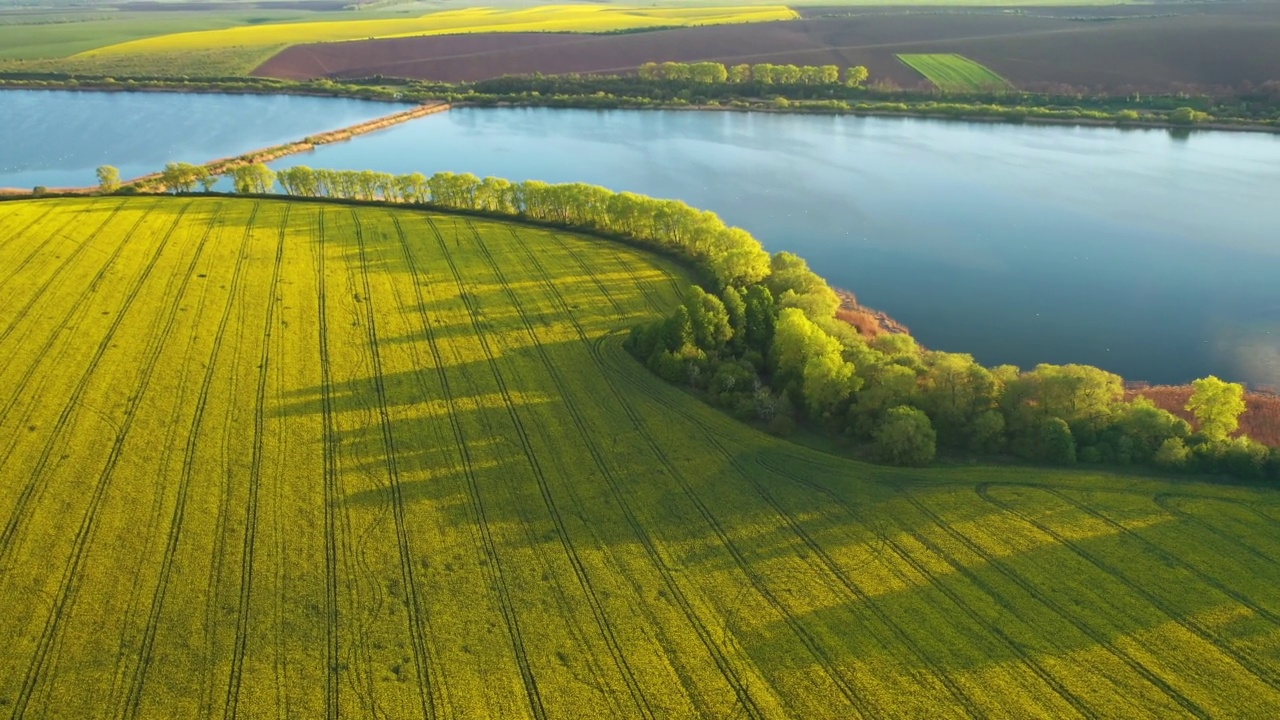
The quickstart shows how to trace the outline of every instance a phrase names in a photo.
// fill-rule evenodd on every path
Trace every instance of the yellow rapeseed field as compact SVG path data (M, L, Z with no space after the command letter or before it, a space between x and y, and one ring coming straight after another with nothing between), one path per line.
M128 55L242 48L280 47L297 44L445 34L493 32L599 32L661 26L685 26L787 20L798 17L796 12L784 6L739 6L680 8L574 5L548 5L516 10L479 7L430 13L421 17L340 21L325 21L242 26L224 29L170 34L115 44L80 53L71 57L82 58L110 55Z
M621 350L619 330L671 311L690 279L671 262L604 240L540 228L403 208L187 196L0 201L0 638L0 710L15 717L562 718L1280 717L1280 498L1275 491L1100 473L978 466L905 471L853 462L760 434L656 378Z

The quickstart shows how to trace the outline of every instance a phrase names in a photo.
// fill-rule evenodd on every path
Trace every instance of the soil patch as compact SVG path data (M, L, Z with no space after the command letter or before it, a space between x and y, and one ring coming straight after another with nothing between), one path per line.
M906 88L929 87L922 77L896 59L898 53L958 53L985 65L1022 89L1126 92L1222 91L1280 80L1280 2L1212 5L1160 5L1133 7L1033 8L1015 12L986 9L931 11L860 8L862 13L790 21L673 29L613 35L554 33L490 33L301 45L288 48L259 67L254 75L289 79L370 77L377 75L455 82L483 80L508 74L619 73L632 71L644 62L711 60L725 62L866 65L874 79ZM857 13L858 9L808 9L807 13Z

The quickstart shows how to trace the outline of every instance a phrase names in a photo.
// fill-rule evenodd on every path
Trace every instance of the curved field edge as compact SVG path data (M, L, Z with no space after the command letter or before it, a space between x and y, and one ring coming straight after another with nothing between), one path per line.
M1196 715L1273 716L1280 708L1280 564L1280 497L1273 491L1104 474L986 466L909 471L859 464L774 439L735 422L652 376L620 349L620 329L671 310L689 277L666 260L610 242L547 229L423 211L270 200L137 197L0 203L0 342L0 625L11 643L0 663L0 700L17 714L172 716L253 715L432 717L827 717Z

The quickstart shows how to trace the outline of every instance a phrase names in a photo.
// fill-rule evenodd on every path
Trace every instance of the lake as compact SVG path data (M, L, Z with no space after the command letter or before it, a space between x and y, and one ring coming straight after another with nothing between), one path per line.
M95 169L102 165L115 165L126 179L161 169L168 161L199 163L299 139L308 135L369 120L399 110L402 106L380 102L312 97L208 94L42 91L0 90L0 188L71 187L96 185Z
M1150 383L1178 383L1210 373L1256 384L1280 385L1280 136L1199 132L1179 138L1166 131L754 113L657 111L590 111L527 109L457 109L275 163L430 174L441 170L556 182L580 181L689 202L749 230L771 250L794 250L834 284L854 291L862 302L902 320L927 347L971 353L986 364L1089 363Z
M405 172L451 171L558 182L578 181L687 201L749 230L771 250L794 250L831 281L904 322L927 347L975 354L985 364L1090 363L1132 378L1171 384L1212 373L1233 380L1280 386L1280 137L1260 134L1198 132L1180 138L1165 131L725 112L456 109L273 164ZM395 110L392 106L341 100L247 96L4 92L0 105L0 186L87 184L97 164L116 164L126 176L159 168L169 160L199 161L302 137Z

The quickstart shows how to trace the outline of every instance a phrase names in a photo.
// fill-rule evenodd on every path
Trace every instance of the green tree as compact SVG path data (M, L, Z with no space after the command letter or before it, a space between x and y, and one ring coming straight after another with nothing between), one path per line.
M111 193L116 191L121 186L121 180L119 171L116 167L108 165L104 165L97 168L96 173L99 189L103 193Z
M1190 433L1190 427L1185 421L1169 412L1155 406L1153 402L1144 397L1138 397L1122 409L1116 427L1129 442L1128 448L1132 460L1138 462L1146 462L1151 460L1167 440L1186 438Z
M784 251L774 254L771 259L771 271L765 282L774 296L782 306L800 308L811 318L831 317L839 307L840 302L839 298L823 279L811 270L804 259L792 253Z
M688 313L694 344L708 353L714 353L723 348L732 336L733 332L728 311L722 301L717 296L707 293L700 287L695 285L682 304Z
M1072 464L1076 462L1076 443L1068 423L1063 419L1056 417L1051 417L1046 419L1040 424L1038 458L1046 461L1059 464Z
M997 385L990 372L981 366L969 355L933 351L923 355L924 372L919 389L919 407L929 415L942 443L947 446L958 447L969 443L974 420L978 415L996 407Z
M1245 411L1244 387L1237 383L1227 383L1214 376L1193 381L1193 392L1185 406L1196 418L1199 432L1212 442L1224 442L1238 427L1239 416Z
M1185 467L1191 454L1183 439L1176 437L1165 439L1157 450L1153 458L1154 462L1159 466L1171 469L1181 469Z
M868 69L864 66L854 66L846 69L845 74L845 84L849 87L860 87L865 83L869 76Z
M1168 117L1170 122L1180 125L1192 125L1207 121L1210 117L1207 113L1195 110L1189 107L1181 107L1171 111Z
M195 174L196 181L200 184L202 191L206 193L212 192L218 181L219 177L210 171L208 167L201 165L198 169Z
M233 182L235 192L241 194L265 194L271 191L276 181L276 173L262 163L255 163L235 167L227 173Z
M899 406L888 410L883 421L874 433L873 451L878 459L895 465L916 466L928 465L936 456L936 435L927 415L918 409L906 406Z

